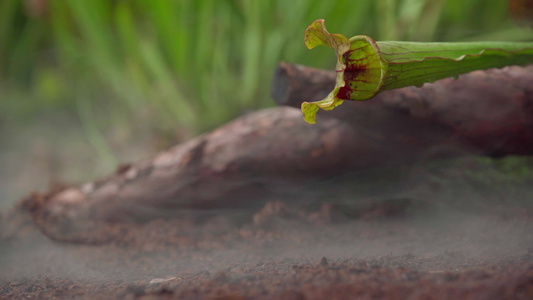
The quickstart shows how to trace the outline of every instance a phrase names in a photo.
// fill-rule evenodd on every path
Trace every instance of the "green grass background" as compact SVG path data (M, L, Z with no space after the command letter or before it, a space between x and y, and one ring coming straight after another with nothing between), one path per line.
M377 40L452 41L473 40L530 40L533 36L530 29L517 26L508 16L506 0L335 0L326 1L304 0L13 0L1 0L0 5L0 127L15 128L28 124L36 128L46 127L50 119L41 116L67 115L70 121L56 126L62 129L53 133L60 141L65 130L79 126L80 134L90 147L92 161L102 161L109 170L123 160L116 144L121 141L129 147L140 142L136 137L147 131L149 136L159 136L161 148L205 132L246 112L274 105L269 96L270 81L275 67L280 60L322 68L331 68L334 64L334 56L329 49L306 50L303 42L304 30L314 20L324 18L329 31L347 35L366 34ZM92 176L91 169L96 167L87 162L86 173L65 176L75 179ZM129 138L117 139L117 132ZM36 138L30 132L28 139Z
M81 1L69 0L3 0L0 5L0 81L2 92L2 115L28 119L42 110L71 108L78 112L81 118L91 123L94 106L106 107L98 114L109 114L108 119L120 114L132 119L125 122L136 122L148 110L160 128L169 129L181 126L192 135L212 128L246 111L272 105L268 95L270 79L277 63L281 60L325 68L331 67L334 59L327 49L308 51L303 44L303 31L314 19L325 18L330 31L348 35L365 34L381 40L453 41L506 32L505 39L519 39L532 36L528 30L516 27L507 15L507 1L497 0L402 0L321 1L309 0L257 0L152 0L148 1L102 0Z

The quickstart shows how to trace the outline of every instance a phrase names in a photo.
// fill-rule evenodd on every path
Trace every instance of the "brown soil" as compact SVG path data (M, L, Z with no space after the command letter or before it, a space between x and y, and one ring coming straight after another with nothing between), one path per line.
M414 209L412 202L386 202L369 206L348 217L333 205L305 209L288 206L278 201L271 201L256 213L229 209L212 212L193 212L179 219L155 220L145 223L104 223L95 225L99 233L105 232L106 239L97 240L87 231L71 241L52 240L41 233L27 213L19 209L0 219L0 299L43 298L59 299L334 299L533 299L533 223L528 213L521 209L466 213L452 208L435 210L426 207Z

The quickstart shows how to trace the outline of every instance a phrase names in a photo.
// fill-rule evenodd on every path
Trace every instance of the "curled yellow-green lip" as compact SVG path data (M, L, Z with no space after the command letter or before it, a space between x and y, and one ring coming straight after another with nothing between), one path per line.
M349 39L340 34L331 34L325 29L324 20L320 19L312 23L305 32L305 45L310 49L323 44L333 49L337 57L336 71L337 75L335 88L325 99L314 102L303 102L301 107L306 121L311 124L316 123L316 114L319 109L330 110L341 104L345 100L352 100L361 101L370 99L381 91L414 85L419 87L425 83L448 77L457 76L475 70L502 67L508 65L524 65L533 63L533 43L489 42L455 43L427 43L388 41L384 42L377 42L369 37L361 35L355 36Z

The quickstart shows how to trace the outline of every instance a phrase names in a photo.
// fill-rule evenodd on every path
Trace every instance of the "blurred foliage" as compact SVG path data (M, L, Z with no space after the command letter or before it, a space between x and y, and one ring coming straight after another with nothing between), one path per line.
M41 187L55 181L84 181L109 173L121 161L136 160L154 151L213 128L247 111L273 105L269 95L270 82L275 66L282 60L331 70L335 63L328 48L307 51L303 41L305 28L316 19L325 18L331 31L349 36L363 34L379 40L446 41L487 40L532 40L531 29L517 26L509 16L507 0L179 0L0 0L0 138L2 145L0 155L0 202L0 206L26 194L30 188ZM516 197L531 199L520 191L520 185L531 186L533 165L523 158L514 157L499 161L487 158L469 182L452 171L447 172L459 183L464 182L476 186L484 184L507 193L517 185ZM381 171L372 176L361 174L356 182L347 179L347 187L358 188L357 193L350 191L346 195L356 195L378 185L378 191L391 190L390 183ZM527 0L510 0L514 17L523 23L530 14L522 7ZM433 180L432 169L428 167L428 180ZM471 191L469 184L463 190Z
M357 1L273 0L152 0L148 1L110 0L73 1L57 0L1 0L0 5L0 117L28 120L45 111L62 109L80 116L90 140L106 155L105 142L100 134L103 128L142 122L162 130L172 132L178 128L183 139L214 127L246 111L272 105L269 95L270 80L277 63L281 60L329 69L334 64L328 49L308 51L303 44L303 32L313 20L325 18L331 31L350 35L365 34L379 40L451 41L499 38L510 40L530 39L530 30L515 26L508 16L506 0L364 0Z

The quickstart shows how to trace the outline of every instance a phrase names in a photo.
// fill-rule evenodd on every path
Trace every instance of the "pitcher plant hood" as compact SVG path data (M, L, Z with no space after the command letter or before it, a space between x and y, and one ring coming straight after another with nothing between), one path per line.
M390 41L378 42L367 36L358 35L349 39L345 36L340 34L331 34L326 30L324 20L320 19L313 22L305 31L305 44L308 49L312 49L320 45L325 45L333 49L337 57L336 68L336 84L333 90L325 99L314 102L303 102L301 106L305 121L311 124L316 123L316 114L319 109L330 110L342 104L344 100L364 101L372 98L381 91L414 85L421 86L425 83L448 77L454 77L471 71L492 68L499 68L509 65L524 65L533 63L533 43L498 42L432 43Z

